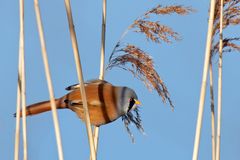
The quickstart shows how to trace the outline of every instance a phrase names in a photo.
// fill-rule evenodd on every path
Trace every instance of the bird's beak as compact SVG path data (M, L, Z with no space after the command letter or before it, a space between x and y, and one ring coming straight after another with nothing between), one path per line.
M135 99L134 98L135 102L136 105L141 105L141 102Z

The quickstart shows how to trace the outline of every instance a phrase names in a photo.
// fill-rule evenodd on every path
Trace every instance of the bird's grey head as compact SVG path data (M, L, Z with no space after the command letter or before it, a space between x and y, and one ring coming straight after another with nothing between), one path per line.
M135 92L135 91L130 88L126 87L119 87L119 91L120 95L119 93L120 98L121 102L120 100L119 108L123 114L125 114L130 111L134 110L137 106L138 105L140 105L140 101L139 103L138 98Z

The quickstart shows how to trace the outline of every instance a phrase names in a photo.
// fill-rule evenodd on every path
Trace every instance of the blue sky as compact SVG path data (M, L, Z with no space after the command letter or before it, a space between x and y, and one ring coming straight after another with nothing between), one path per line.
M169 90L176 108L173 113L168 104L163 104L161 99L155 91L149 92L139 80L134 79L132 75L119 69L114 69L106 73L106 80L116 85L128 86L134 89L142 103L141 112L144 127L147 135L143 135L131 126L136 142L132 144L121 120L101 127L100 134L100 141L98 153L98 159L112 159L116 160L129 159L165 159L169 160L178 159L184 160L192 158L192 153L197 115L206 37L209 1L157 1L135 0L129 1L124 0L120 1L108 1L107 8L106 63L114 46L122 33L133 20L147 10L159 4L163 5L180 4L193 7L197 11L187 16L165 16L158 19L162 24L168 25L181 34L182 40L171 44L154 44L145 40L143 36L130 32L123 41L133 43L150 53L154 60L158 72L165 82ZM12 117L16 107L19 25L18 1L2 1L0 3L0 17L1 21L0 30L0 42L1 54L0 73L1 77L0 82L1 107L0 118L0 159L13 159L14 153L15 118ZM59 97L67 93L64 88L69 85L76 83L77 79L68 28L67 18L63 1L51 0L40 1L50 66L54 86L55 96ZM238 71L240 57L239 53L234 52L223 56L223 91L222 140L221 155L222 159L235 160L239 159L240 136L240 110L239 105L240 75ZM75 27L77 35L85 80L97 78L99 73L99 60L101 28L101 1L80 1L72 0L72 7ZM25 40L26 68L26 88L27 104L47 100L49 96L46 83L33 5L33 1L25 1ZM49 160L58 159L52 116L50 112L27 118L28 150L30 160ZM65 159L88 159L89 151L85 126L74 113L68 110L58 111ZM211 141L210 108L209 94L207 94L204 113L199 159L204 160L211 159ZM233 35L240 34L239 28L235 27L223 35ZM217 85L217 57L214 58L215 89Z

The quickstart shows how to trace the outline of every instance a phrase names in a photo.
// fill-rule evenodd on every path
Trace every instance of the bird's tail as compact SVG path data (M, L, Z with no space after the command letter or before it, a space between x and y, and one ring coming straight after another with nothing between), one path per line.
M50 101L45 101L37 103L27 106L26 109L26 116L28 116L38 114L44 112L50 111L51 109L51 105ZM57 109L62 109L66 108L66 104L62 101L62 98L58 99L55 100L55 101ZM20 113L20 117L22 117L23 113L21 109ZM14 117L16 117L16 113L15 112Z

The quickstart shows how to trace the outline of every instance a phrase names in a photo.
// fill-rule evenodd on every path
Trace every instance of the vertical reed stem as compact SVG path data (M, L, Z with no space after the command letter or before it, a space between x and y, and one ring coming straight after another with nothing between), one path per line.
M102 3L103 3L102 14L102 24L101 41L101 51L100 68L100 72L99 79L103 80L104 78L105 64L104 66L105 58L105 41L106 37L105 39L106 31L106 0L103 0ZM99 138L99 132L100 128L95 126L94 129L94 135L93 133L94 139L94 143L96 154L97 155L98 144ZM90 155L90 160L92 159Z
M105 39L106 31L106 0L103 0L102 3L103 3L102 14L102 25L101 40L101 52L100 67L100 72L99 79L103 80L104 78L104 73L105 67L104 69L105 64L104 66L105 58L105 41L106 37Z
M195 139L194 144L193 155L192 159L195 160L199 159L198 158L199 146L200 142L201 130L202 124L202 120L204 108L205 99L206 91L207 76L209 67L209 63L210 57L211 47L213 28L214 17L215 7L215 0L211 0L210 9L210 14L208 24L208 30L206 46L205 55L204 66L203 71L201 88L199 104L199 108L197 121L196 128Z
M223 39L223 5L224 1L222 0L221 0L220 9L220 28L219 33L220 37L219 44L219 56L218 73L218 109L217 126L217 132L216 149L216 160L220 160L220 147L221 129L221 119L222 101L222 57Z
M24 157L23 159L26 160L28 159L27 144L27 132L26 115L26 92L25 88L26 90L25 81L25 62L24 47L23 48L21 55L21 71L22 75L21 80L21 104L23 113L22 118L23 135L23 139L24 155L23 153ZM24 39L23 41L23 47L24 45Z
M20 0L19 6L20 4L20 11L19 9L20 15L20 31L19 48L19 53L20 63L19 61L20 70L19 68L20 74L20 80L19 80L21 84L20 85L21 87L19 88L21 100L21 105L23 113L22 118L23 137L23 159L26 160L28 159L27 144L27 132L26 115L26 90L25 73L25 62L24 45L24 0Z
M18 71L18 80L17 93L17 97L16 114L16 122L15 139L14 156L14 160L18 160L19 158L19 141L20 135L20 116L21 98L21 94L22 86L21 88L22 74L22 68L21 70L22 64L21 59L22 55L21 55L24 51L24 0L19 0L19 7L20 23L19 48L19 54Z
M41 17L40 9L38 0L34 0L34 4L36 15L37 24L39 33L40 43L41 43L42 55L44 63L45 72L48 86L50 100L52 112L53 119L55 131L56 139L57 143L58 153L59 160L63 160L64 159L61 139L60 129L59 127L58 116L57 114L55 101L54 94L51 77L48 60L45 41L43 30L43 27ZM25 113L24 111L23 113Z
M16 113L16 123L15 138L14 156L14 160L18 160L19 158L19 143L20 139L19 141L20 135L20 115L21 99L21 94L20 90L21 86L20 82L21 72L21 66L20 68L21 64L20 57L19 58L18 74L18 79L17 94L17 98Z
M94 145L92 129L91 127L90 120L87 103L86 95L84 86L84 82L82 70L80 59L77 42L76 34L74 28L72 14L70 2L69 0L65 0L65 5L68 19L69 25L70 34L71 38L74 55L76 65L77 73L79 81L80 87L80 92L82 97L83 103L84 112L85 118L85 122L87 130L89 143L90 147L91 157L92 155L92 160L96 160L96 154Z
M214 103L214 97L213 82L213 76L212 61L210 60L209 72L210 80L210 89L211 105L211 120L212 136L212 160L215 160L215 152L216 154L215 149L215 118Z

